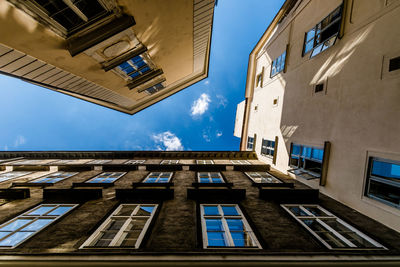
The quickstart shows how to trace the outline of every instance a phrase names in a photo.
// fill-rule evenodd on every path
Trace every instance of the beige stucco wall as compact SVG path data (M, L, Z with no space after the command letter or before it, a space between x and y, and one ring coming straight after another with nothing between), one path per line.
M367 153L378 153L382 158L400 159L400 70L388 74L388 58L400 55L400 28L393 25L400 25L400 1L372 0L370 1L350 0L345 19L345 29L343 38L330 48L311 59L308 54L302 58L304 34L343 2L316 0L302 2L278 27L275 33L264 47L265 52L258 54L256 74L251 78L255 79L264 66L263 86L255 87L249 119L248 136L257 134L256 151L260 159L268 163L272 163L270 159L260 155L262 137L271 140L277 135L279 140L276 168L284 172L288 169L288 156L291 142L322 147L325 140L332 143L326 186L320 187L317 181L300 180L320 189L324 193L400 232L400 210L394 208L363 196ZM285 44L289 42L289 52L287 62L287 72L279 74L271 79L269 77L271 60L282 54ZM314 93L313 86L321 81L327 85L326 92ZM273 106L271 101L278 96L278 106Z

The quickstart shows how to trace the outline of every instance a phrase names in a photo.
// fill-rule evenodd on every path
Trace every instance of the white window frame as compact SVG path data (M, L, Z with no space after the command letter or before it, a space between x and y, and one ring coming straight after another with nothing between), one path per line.
M212 174L217 173L219 177L218 178L222 181L219 183L215 183L216 184L221 184L225 183L225 179L224 181L222 174L219 172L199 172L197 173L198 183L200 183L205 184L201 182L201 174L206 174L209 181L207 182L210 183L214 183L213 181L211 175ZM202 178L206 178L207 177L202 177Z
M11 249L15 248L27 240L28 240L37 234L51 225L56 221L63 217L70 212L76 208L79 204L41 204L20 215L19 215L12 219L0 225L0 232L3 227L19 219L29 218L33 220L29 223L24 225L13 231L9 234L0 239L2 240L9 236L30 225L39 219L53 219L53 221L41 228L36 231L31 235L25 238L13 246L0 246L0 249ZM50 213L59 207L63 206L73 207L68 211L61 215L45 215ZM48 211L43 215L27 215L35 210L46 206L55 207Z
M129 164L134 165L138 164L142 164L147 160L129 160L123 163L125 164Z
M169 173L169 177L167 182L165 183L169 183L170 182L173 175L173 172L150 172L143 181L142 183L147 183L147 179L148 180L150 176L155 176L154 173L159 173L155 182L151 182L153 183L157 183L164 184L164 183L159 182L160 177L161 179L162 174Z
M170 165L179 164L179 160L162 160L160 164L163 165Z
M103 183L102 181L103 180L111 178L115 178L115 180L113 182L109 183L104 183L105 184L111 184L115 182L127 173L128 172L103 172L84 182L87 183ZM90 182L95 180L97 179L101 180L97 182ZM101 176L105 176L107 177L99 177ZM104 174L109 174L107 176Z
M11 162L12 165L38 165L47 164L51 162L47 162L47 159L22 159L22 160ZM55 161L50 161L52 162L56 161L54 160Z
M251 150L249 151L253 150L254 146L254 139L256 138L249 136L247 138L247 150Z
M235 165L251 165L251 163L247 160L230 160L231 163Z
M361 232L336 216L325 209L318 205L308 204L281 204L282 209L283 208L293 217L316 238L329 249L334 250L338 250L355 249L353 248L362 249L388 249L376 241ZM348 247L340 248L333 248L316 233L300 219L310 219L315 220L337 238L349 246ZM366 247L368 248L358 247L349 240L328 225L321 219L334 219L340 224L375 246L375 248ZM310 212L304 207L311 207L319 209L328 216L317 216ZM297 207L309 216L298 216L290 211L289 207Z
M100 165L105 164L110 162L113 160L101 160L97 159L99 160L93 160L85 164L93 164L91 165L96 164Z
M20 178L27 175L33 173L29 171L8 171L10 172L0 173L0 183L3 182ZM16 176L11 175L11 177L2 177L3 175L8 176L8 174L13 174Z
M223 248L223 249L227 248L250 249L262 249L262 248L255 235L242 212L240 208L237 204L200 204L201 223L203 244L203 249L211 248L215 249L216 248ZM244 225L244 229L248 234L251 239L256 246L248 247L236 247L232 238L230 232L228 225L225 218L230 219L241 219ZM221 219L222 224L225 235L225 240L228 244L227 246L221 247L208 246L208 240L206 223L206 219ZM204 215L204 206L218 206L219 215ZM228 206L235 207L239 215L223 215L222 206Z
M268 183L275 184L284 183L280 179L267 172L245 172L246 175L255 183ZM262 180L268 180L266 181L257 181L254 179L258 178ZM254 177L252 176L256 175L259 177ZM267 181L270 180L274 181L276 182Z
M107 249L112 248L125 248L117 244L117 242L120 241L122 242L125 239L121 239L124 233L131 222L133 218L148 218L144 226L139 235L134 248L138 249L154 217L154 215L158 207L158 204L121 204L112 213L96 230L80 247L79 249L88 248L94 248L99 249L103 248ZM107 248L103 247L97 247L93 245L97 242L102 232L107 228L110 223L114 218L126 218L126 220ZM154 206L154 207L150 216L143 216L145 215L140 216L132 215L137 213L141 206ZM136 206L136 207L131 215L127 216L121 216L115 215L125 206Z
M34 179L29 181L29 183L35 184L38 183L54 184L60 182L64 180L72 177L78 174L80 172L69 172L60 171L56 172L50 173ZM56 174L66 174L69 176L62 178L62 179L58 181L53 183L47 182L36 182L34 181L39 180L45 178L49 178L46 176L52 176Z
M214 161L212 160L196 160L196 164L201 165L215 164L214 163Z

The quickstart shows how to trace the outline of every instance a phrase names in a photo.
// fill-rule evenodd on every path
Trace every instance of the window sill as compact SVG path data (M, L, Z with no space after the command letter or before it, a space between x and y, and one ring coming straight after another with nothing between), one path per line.
M114 183L89 183L84 182L80 183L73 183L72 187L74 188L77 187L99 187L106 188L114 186Z

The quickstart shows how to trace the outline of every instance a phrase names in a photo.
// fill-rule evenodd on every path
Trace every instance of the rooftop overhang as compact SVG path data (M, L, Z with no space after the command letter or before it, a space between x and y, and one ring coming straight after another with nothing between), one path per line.
M62 35L47 23L52 20L41 14L37 15L28 1L16 0L0 1L0 29L2 36L0 43L0 73L21 79L28 82L87 101L126 113L133 114L207 77L208 73L211 38L215 0L179 0L173 1L155 0L151 1L133 0L97 0L107 4L112 15L72 35ZM136 55L141 56L149 66L151 70L141 77L132 78L129 73L121 73L118 66ZM160 87L151 88L161 83Z

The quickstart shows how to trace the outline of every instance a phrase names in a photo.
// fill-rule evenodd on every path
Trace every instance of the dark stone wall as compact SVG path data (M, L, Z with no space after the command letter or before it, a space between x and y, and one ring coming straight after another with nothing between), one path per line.
M321 194L319 204L327 209L358 229L389 248L387 251L366 250L338 251L330 251L317 240L281 207L277 201L266 201L259 198L259 190L243 172L237 171L222 171L227 182L233 183L232 189L246 189L246 199L238 203L262 246L262 250L254 249L202 249L201 223L198 212L200 202L187 199L187 188L193 188L192 183L196 181L196 171L176 171L172 179L175 198L161 202L150 200L145 201L159 203L158 211L139 249L115 249L111 250L99 249L78 249L82 244L100 225L120 203L115 197L115 189L132 189L132 183L142 181L150 171L129 171L111 187L101 188L103 197L82 203L70 213L59 220L16 248L1 250L0 254L51 254L70 253L75 254L122 253L200 253L233 254L237 253L260 254L363 254L400 254L400 234ZM11 201L0 207L0 222L2 223L43 202L41 188L31 188L31 198ZM84 171L75 176L53 185L54 189L65 189L72 188L73 183L84 182L102 171ZM308 187L294 180L295 188L303 189ZM281 176L285 180L291 179L287 176ZM67 203L72 203L70 198ZM205 201L200 203L210 203Z

